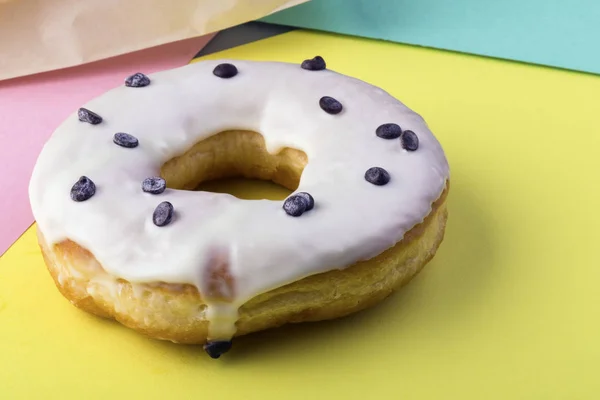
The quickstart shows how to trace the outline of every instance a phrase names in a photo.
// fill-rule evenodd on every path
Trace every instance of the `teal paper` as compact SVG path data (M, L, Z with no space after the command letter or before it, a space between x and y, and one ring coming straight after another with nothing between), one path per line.
M267 22L386 40L539 64L600 74L600 0L370 0L313 0L307 3L280 12L261 20Z

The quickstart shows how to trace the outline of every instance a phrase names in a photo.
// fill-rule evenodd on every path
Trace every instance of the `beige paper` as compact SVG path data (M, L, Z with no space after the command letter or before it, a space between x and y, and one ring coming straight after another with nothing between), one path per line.
M0 80L51 70L73 66L188 38L199 36L263 17L272 13L310 0L0 0Z

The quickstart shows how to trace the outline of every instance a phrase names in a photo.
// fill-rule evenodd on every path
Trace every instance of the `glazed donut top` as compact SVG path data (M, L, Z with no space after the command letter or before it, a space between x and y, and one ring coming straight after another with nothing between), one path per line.
M211 282L206 270L215 262L214 253L225 257L233 285L229 285L227 301L207 301L211 320L223 320L226 313L234 314L238 306L258 294L317 273L344 267L375 256L398 243L406 232L424 220L449 179L449 167L442 148L421 117L381 89L327 69L319 56L301 64L231 60L204 61L147 76L140 73L128 78L126 83L89 102L56 130L41 152L30 182L31 206L39 228L50 245L69 239L88 249L111 275L133 282L163 282L196 285L202 294ZM311 210L308 196L302 195L283 201L239 199L227 194L170 189L162 190L159 177L161 166L205 138L234 128L262 133L268 151L274 155L287 147L304 151L309 158L296 193L309 193L315 201ZM230 328L211 322L211 336L228 336Z

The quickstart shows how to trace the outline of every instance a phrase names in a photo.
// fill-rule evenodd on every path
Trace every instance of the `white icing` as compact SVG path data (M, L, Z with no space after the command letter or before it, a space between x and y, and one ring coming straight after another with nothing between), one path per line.
M209 255L216 249L226 250L235 284L234 302L207 304L211 338L232 336L238 306L256 295L313 274L344 267L372 257L395 245L409 229L422 221L444 189L450 171L444 152L422 118L384 91L359 80L330 71L307 71L294 64L222 60L202 62L150 75L151 85L143 88L117 87L83 106L104 117L99 126L80 122L74 112L54 133L39 156L30 184L30 199L35 218L50 245L69 238L90 251L110 275L134 282L188 283L203 289ZM304 151L309 157L297 191L308 191L315 199L315 208L296 219L285 214L281 201L236 199L232 195L168 189L158 196L142 192L141 183L145 178L159 175L161 166L199 141L217 133L232 129L245 129L261 133L271 154L287 146ZM378 125L393 122L418 134L420 148L414 152L402 150L399 139L385 140L374 135ZM73 202L69 195L71 187L83 174L96 183L96 194L85 202ZM171 201L176 211L173 221L163 228L152 224L152 212L161 201ZM364 172L375 165L388 170L392 179L386 186L375 186L364 180ZM121 148L111 142L115 132L126 132L140 139L136 149ZM332 96L344 105L339 115L329 115L318 106L321 96ZM231 79L220 79L211 72L220 62L232 62L240 72Z

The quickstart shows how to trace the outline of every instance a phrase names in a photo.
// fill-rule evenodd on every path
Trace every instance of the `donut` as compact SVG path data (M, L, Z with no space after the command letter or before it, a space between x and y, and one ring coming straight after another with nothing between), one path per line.
M328 69L322 56L296 63L211 60L149 75L138 73L124 79L124 83L83 105L56 129L39 154L29 185L31 207L36 220L38 240L45 263L60 292L77 308L114 320L153 338L180 343L202 345L213 359L230 349L233 337L292 323L338 318L373 306L413 278L434 255L443 239L447 217L446 199L449 189L449 167L444 151L422 117L379 87ZM233 177L270 180L292 191L284 200L242 200L231 195L196 190L202 182Z

